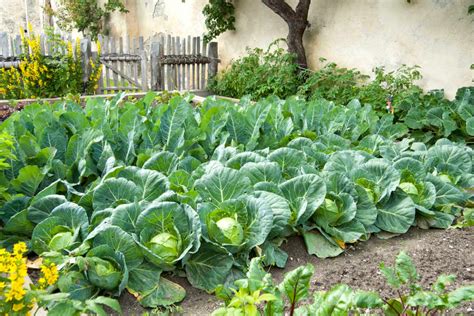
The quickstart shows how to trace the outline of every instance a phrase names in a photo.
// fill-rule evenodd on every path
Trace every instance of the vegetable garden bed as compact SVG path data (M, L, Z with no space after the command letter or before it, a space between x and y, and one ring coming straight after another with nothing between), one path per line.
M212 292L222 284L229 287L237 279L243 278L251 257L263 256L263 264L285 268L289 256L282 245L286 239L296 235L303 236L308 253L322 258L337 257L354 244L358 245L375 235L385 238L404 234L413 226L424 228L448 228L460 217L459 226L472 215L473 149L464 144L446 138L432 139L427 144L411 137L420 137L420 132L402 123L394 123L392 115L378 113L355 100L346 106L339 106L322 99L312 100L268 98L255 103L243 98L239 103L208 97L196 107L191 105L192 96L178 96L160 104L153 92L131 102L120 95L110 100L90 98L84 107L70 100L47 104L31 104L4 121L0 129L13 136L11 148L15 158L7 157L2 179L1 247L10 247L18 241L25 241L32 252L60 267L59 290L70 296L48 303L47 307L59 314L77 308L74 302L83 301L99 294L119 295L126 291L134 294L144 307L168 306L179 302L185 298L185 289L173 281L172 274L184 275L194 288ZM459 114L469 111L473 99L468 88L456 105Z
M473 283L474 255L471 250L474 245L474 230L470 228L465 230L424 230L413 228L408 233L388 240L373 238L364 243L359 243L348 249L344 254L334 258L322 259L309 255L306 250L304 243L300 237L293 237L283 244L283 249L288 252L290 259L284 269L271 269L270 271L280 282L283 278L283 274L303 264L312 263L315 268L315 274L312 279L310 287L314 290L326 290L337 284L347 284L352 287L369 291L373 290L385 296L397 296L396 291L390 290L379 270L380 261L391 262L401 250L407 251L413 258L422 276L421 283L426 287L430 287L441 273L458 275L456 281L449 289ZM194 288L183 278L176 277L172 279L182 285L186 290L188 295L180 305L184 315L210 315L221 303L215 296ZM119 299L125 315L139 315L146 311L131 294L125 293ZM451 314L463 313L467 314L474 311L474 303L470 302L451 312Z

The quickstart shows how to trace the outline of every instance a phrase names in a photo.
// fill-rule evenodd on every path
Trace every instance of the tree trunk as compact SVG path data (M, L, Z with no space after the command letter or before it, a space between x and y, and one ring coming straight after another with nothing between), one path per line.
M305 31L309 25L307 18L311 0L299 0L295 10L283 0L262 0L263 3L282 18L287 23L289 30L287 38L288 51L296 55L296 60L300 67L305 69L308 67L303 40L303 36Z

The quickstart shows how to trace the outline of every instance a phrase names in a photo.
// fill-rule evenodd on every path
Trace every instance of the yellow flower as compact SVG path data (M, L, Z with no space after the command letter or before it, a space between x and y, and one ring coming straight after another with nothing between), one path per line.
M23 303L18 303L20 304L13 304L13 311L16 312L20 311L21 310L25 307Z
M49 267L45 265L41 266L41 270L42 274L48 285L53 285L57 282L58 278L58 271L56 266L53 262ZM44 280L43 282L40 283L44 283Z
M8 291L5 296L5 301L8 302L12 300L13 300L15 293L12 291Z
M15 255L16 254L22 254L26 252L27 250L26 243L22 242L19 242L15 244L13 250Z

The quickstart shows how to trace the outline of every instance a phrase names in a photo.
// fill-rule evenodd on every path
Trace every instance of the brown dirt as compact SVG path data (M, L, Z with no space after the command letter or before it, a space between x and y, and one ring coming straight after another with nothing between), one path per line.
M350 247L345 253L336 258L320 259L307 254L302 238L296 236L291 238L283 245L283 249L289 253L288 266L284 269L271 269L274 279L280 281L286 272L309 262L314 265L316 271L312 281L312 288L316 290L327 289L333 285L340 283L345 283L354 288L377 291L383 296L395 295L387 286L383 277L379 271L379 265L382 261L391 266L396 256L401 250L405 250L413 259L421 276L420 283L427 287L433 283L439 274L457 274L457 279L452 288L474 283L474 228L459 230L452 229L444 230L422 230L413 228L406 234L390 239L384 240L373 237L368 242L362 242ZM211 295L191 287L185 279L176 277L172 279L184 286L187 292L186 298L180 305L185 315L208 315L221 304ZM131 295L125 293L120 300L125 315L141 315L144 311ZM474 315L474 302L469 302L451 314L461 313Z

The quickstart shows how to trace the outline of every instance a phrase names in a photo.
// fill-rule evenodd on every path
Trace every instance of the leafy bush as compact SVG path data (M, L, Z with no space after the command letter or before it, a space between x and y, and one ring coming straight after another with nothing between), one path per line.
M30 242L32 250L63 267L57 287L75 301L88 302L97 292L118 295L127 290L135 295L143 306L171 305L185 298L184 288L166 278L170 272L183 273L194 287L212 292L220 284L231 284L242 277L252 256L263 254L265 265L286 266L287 254L279 248L284 238L297 233L304 237L309 252L320 257L338 256L348 244L368 239L371 235L386 232L397 234L405 233L411 226L446 228L466 209L473 194L465 190L473 187L473 150L468 146L442 138L427 144L414 141L408 128L403 123L394 123L391 114L380 116L369 106L352 100L346 107L321 99L308 101L298 98L283 100L273 97L254 103L245 98L238 104L208 97L200 106L190 105L190 97L174 96L166 103L151 92L136 102L125 101L123 93L110 100L89 98L85 108L69 99L53 104L33 104L14 114L0 125L0 131L13 135L13 157L4 159L11 167L0 171L10 198L0 205L0 242L4 247L23 239Z
M310 73L306 81L298 88L298 94L304 97L313 98L323 98L344 105L359 96L362 84L368 80L369 76L363 74L359 71L355 69L342 68L333 63L327 63L320 69ZM321 57L320 61L324 62L327 60Z
M98 46L99 52L96 60L90 60L92 67L91 75L85 87L83 81L83 67L81 58L80 45L79 39L76 41L75 46L70 42L63 41L58 34L48 33L47 42L52 48L52 52L51 56L46 56L41 53L41 41L39 36L34 34L30 28L29 35L22 38L24 52L20 64L18 68L12 67L8 69L4 68L0 68L0 99L44 98L51 97L64 96L71 93L73 94L85 92L92 93L97 89L97 83L100 77L101 71L101 67L98 61L100 54L100 45Z
M234 61L229 68L220 73L208 83L208 89L214 93L220 95L237 98L241 98L245 95L250 95L253 100L257 100L270 95L275 95L281 98L285 98L296 93L300 84L303 82L304 74L298 72L298 67L295 61L295 57L282 48L278 47L278 41L275 41L265 50L258 48L252 50L247 49L248 55Z
M47 13L50 15L54 15L58 20L59 26L65 30L70 31L76 29L85 34L90 35L95 40L100 33L107 33L105 27L107 20L113 12L127 13L128 12L122 0L107 0L107 2L100 2L96 0L59 0L57 3L58 7L55 12L50 8L45 8Z
M374 80L369 80L370 76L363 74L356 69L341 68L334 63L327 63L319 70L315 71L310 74L305 82L300 87L298 93L309 98L322 98L344 105L357 98L362 104L370 104L376 109L384 112L386 103L389 96L393 104L398 104L408 97L415 93L422 94L422 89L416 86L414 82L422 78L417 66L410 67L403 65L394 71L386 72L385 67L376 67L374 70ZM320 61L324 62L326 61L323 57Z
M441 275L433 285L431 291L423 289L416 281L419 277L410 257L406 253L402 252L397 256L394 268L388 268L381 264L381 271L385 276L389 285L400 293L400 297L390 298L381 298L377 292L355 290L344 284L337 285L326 291L317 291L311 294L310 281L315 269L311 264L301 266L285 274L284 279L280 284L275 284L271 275L264 270L261 264L263 258L255 258L251 261L245 278L235 281L233 289L222 285L216 290L216 296L225 301L225 306L214 311L212 315L217 316L244 315L248 316L267 315L313 315L317 316L332 315L359 315L383 311L385 315L411 315L420 316L441 313L454 308L465 302L474 300L474 286L470 285L458 288L448 293L447 286L455 280L455 275Z

